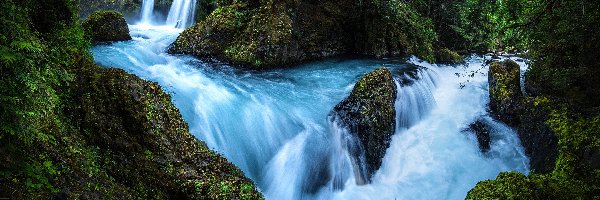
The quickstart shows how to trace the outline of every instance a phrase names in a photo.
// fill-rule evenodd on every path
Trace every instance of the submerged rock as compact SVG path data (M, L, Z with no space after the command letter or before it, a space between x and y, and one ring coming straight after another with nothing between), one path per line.
M124 18L122 14L114 11L96 11L90 15L87 19L83 21L82 25L87 35L91 37L94 42L104 42L119 41L130 40L129 29L127 23Z
M484 120L480 119L475 122L471 124L470 124L468 129L469 131L474 133L477 139L481 152L488 152L490 149L491 140L490 139L490 134L492 130L492 129L489 124L487 124Z
M520 67L516 62L507 59L507 60L500 62L495 62L490 65L488 74L490 101L490 108L493 115L500 120L512 126L516 126L518 123L518 112L521 99L522 101L522 96L520 82Z
M360 173L365 175L368 183L372 175L381 165L383 157L390 144L391 137L395 131L395 109L394 105L396 98L397 89L390 71L384 68L380 68L362 77L355 85L351 95L335 106L331 115L338 119L341 125L349 130L350 133L357 138L362 151L352 151L351 154L358 163L359 167L365 165L367 171ZM366 163L361 163L361 153L364 153L364 159Z

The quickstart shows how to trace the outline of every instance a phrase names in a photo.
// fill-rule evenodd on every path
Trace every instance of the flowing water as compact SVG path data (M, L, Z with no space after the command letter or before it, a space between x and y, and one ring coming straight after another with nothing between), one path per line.
M142 4L141 17L140 22L146 24L150 24L152 23L152 19L154 7L154 0L143 0Z
M166 49L182 30L166 27L130 25L133 40L94 47L92 51L96 62L103 66L121 68L145 79L158 82L172 97L194 135L242 169L248 177L254 180L267 199L463 199L468 191L479 181L494 178L501 171L528 172L528 160L513 129L490 118L486 110L488 101L486 68L482 67L483 57L470 57L464 66L438 66L412 58L405 60L378 60L339 58L310 63L290 68L261 71L240 70L224 64L204 62L188 56L177 56L166 54ZM355 82L363 75L380 67L386 67L394 73L399 90L396 103L397 127L380 169L374 175L371 183L362 185L355 175L358 167L350 158L346 144L354 139L329 116L333 107L350 94ZM475 135L464 130L478 118L491 126L492 145L488 153L480 153Z
M140 15L140 19L139 23L147 25L157 24L161 24L175 28L182 29L191 26L194 22L195 12L197 0L173 0L166 20L162 23L156 23L153 18L154 4L154 0L143 0Z
M196 0L174 0L168 14L167 21L166 19L166 24L177 28L185 28L192 25L194 21L196 5Z

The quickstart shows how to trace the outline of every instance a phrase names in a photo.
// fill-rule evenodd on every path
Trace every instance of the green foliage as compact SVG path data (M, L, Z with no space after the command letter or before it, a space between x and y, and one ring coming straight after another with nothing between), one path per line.
M458 23L454 28L466 41L466 49L482 52L491 51L522 51L527 49L529 40L527 32L523 27L517 27L525 24L531 14L537 10L542 1L510 0L495 0L491 1L485 0L466 0L455 5L458 11Z
M600 133L600 114L586 119L586 118L577 119L577 117L571 116L565 109L553 111L550 119L548 123L553 129L555 133L559 138L559 153L555 168L551 175L559 180L572 182L577 185L580 191L584 194L598 194L600 191L600 169L598 165L600 161L596 160L600 157Z
M600 85L600 50L600 33L596 28L600 22L600 5L595 1L583 0L581 1L550 1L540 13L536 15L534 22L529 27L533 40L530 53L533 63L526 75L526 90L536 95L548 95L565 99L575 106L582 107L583 109L600 106L600 89L596 86Z
M358 12L364 12L363 16L365 36L360 39L359 43L364 43L367 53L380 57L385 56L385 51L408 51L405 53L414 54L428 61L434 61L433 49L433 45L437 40L437 35L434 29L431 19L422 15L412 6L411 2L400 0L383 1L381 0L364 1L363 4L358 6Z

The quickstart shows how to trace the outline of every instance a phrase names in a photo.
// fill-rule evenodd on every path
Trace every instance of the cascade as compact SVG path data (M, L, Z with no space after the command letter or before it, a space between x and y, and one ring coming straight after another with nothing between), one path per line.
M152 18L154 7L154 0L143 0L141 14L141 18L140 22L144 24L151 24L152 22Z
M166 21L166 25L169 25L179 29L185 28L193 24L195 15L196 4L196 0L174 0L169 11L168 16Z
M207 63L189 56L174 56L164 52L182 30L172 26L157 27L131 25L130 30L135 40L93 46L92 52L95 60L100 66L121 68L142 78L157 82L172 96L173 102L189 125L191 133L232 162L254 181L267 199L463 199L468 191L479 181L494 178L501 171L528 172L528 160L513 129L488 117L485 106L489 102L486 73L472 76L456 76L461 72L479 70L484 62L479 56L468 59L464 67L439 66L412 58L408 61L396 60L334 59L309 63L291 68L259 71L242 70L220 63ZM382 66L394 72L398 93L396 101L397 127L379 169L373 176L371 184L358 185L356 171L360 166L354 164L348 153L348 144L356 141L328 115L334 106L348 96L357 80L363 75ZM493 127L490 151L484 154L480 152L476 138L463 132L469 124L483 117L487 124ZM418 64L421 69L409 77L396 72ZM185 2L176 0L171 7L180 6ZM196 2L187 0L189 9ZM189 26L180 22L179 27Z

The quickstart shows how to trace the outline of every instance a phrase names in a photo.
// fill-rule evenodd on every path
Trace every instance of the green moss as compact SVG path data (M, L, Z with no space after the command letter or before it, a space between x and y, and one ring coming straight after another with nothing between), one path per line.
M395 130L395 114L396 87L390 71L384 68L380 68L363 76L355 85L350 96L335 106L331 114L340 121L341 126L348 128L351 134L358 138L361 144L364 148L367 170L364 174L369 181L373 173L380 167L384 154L390 143L390 138ZM357 150L355 153L360 154ZM357 157L360 155L352 155Z
M522 96L520 84L520 68L518 64L511 60L506 60L502 62L495 62L490 65L488 75L489 83L490 105L490 109L495 116L506 123L513 125L519 124L517 116L518 110Z
M466 199L539 199L535 193L529 180L526 176L517 172L501 172L498 176L493 182L489 180L480 182L468 193Z
M548 123L559 140L558 143L559 150L554 167L550 173L542 173L534 172L528 176L521 175L515 172L507 173L502 173L494 180L483 181L479 183L469 193L466 199L588 199L598 198L597 195L600 191L600 168L598 168L600 155L600 140L598 136L600 132L600 113L586 118L576 117L565 109L552 109ZM548 98L540 97L533 102L539 105L547 105Z
M82 24L87 35L89 35L94 42L102 42L117 41L130 40L131 36L129 35L129 31L128 26L122 14L115 11L107 11L101 10L93 13L85 20L84 20Z
M463 57L458 54L458 53L446 48L442 48L436 52L436 58L435 56L436 62L446 64L455 64L459 63L464 62Z

